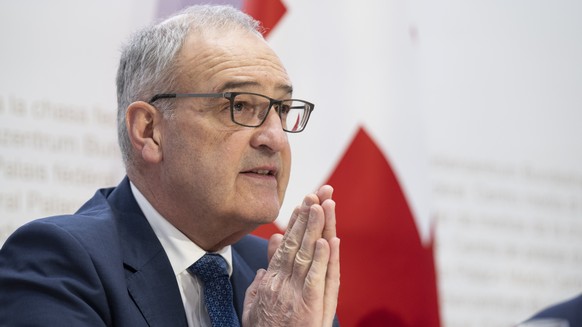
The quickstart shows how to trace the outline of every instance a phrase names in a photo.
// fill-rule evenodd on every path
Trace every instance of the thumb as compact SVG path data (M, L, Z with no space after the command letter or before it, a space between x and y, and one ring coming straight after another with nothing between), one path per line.
M253 281L247 289L245 293L245 297L243 307L242 322L242 326L249 326L253 325L248 323L252 320L250 316L254 306L255 299L258 293L258 289L261 282L266 273L266 269L259 269Z
M268 243L268 260L270 264L270 262L274 254L281 244L283 239L283 235L278 233L276 233L271 236Z

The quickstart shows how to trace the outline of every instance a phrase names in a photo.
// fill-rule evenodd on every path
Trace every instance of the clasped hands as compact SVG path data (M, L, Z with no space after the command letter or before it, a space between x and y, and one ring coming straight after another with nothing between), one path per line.
M242 321L244 327L266 326L310 326L325 327L332 326L337 304L340 281L340 262L339 249L340 241L336 234L335 202L331 199L333 191L332 186L324 185L317 192L307 195L301 205L295 208L289 222L285 235L274 234L269 241L269 265L267 270L259 270L253 282L246 291Z

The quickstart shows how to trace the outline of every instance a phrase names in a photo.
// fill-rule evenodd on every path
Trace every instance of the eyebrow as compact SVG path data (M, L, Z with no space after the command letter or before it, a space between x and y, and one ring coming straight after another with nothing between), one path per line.
M227 82L224 84L219 88L219 92L224 92L228 90L236 89L240 89L246 87L253 87L260 86L261 84L255 81L230 81L232 82ZM284 91L289 94L292 94L293 90L293 86L286 84L280 84L276 86L276 88Z

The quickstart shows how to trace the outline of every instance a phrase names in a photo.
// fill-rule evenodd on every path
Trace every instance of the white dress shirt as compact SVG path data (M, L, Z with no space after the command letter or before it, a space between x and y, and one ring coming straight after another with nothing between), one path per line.
M189 327L211 327L210 319L205 306L203 295L203 287L199 279L188 272L187 269L194 263L202 257L206 252L188 238L159 214L136 187L130 182L132 192L137 202L160 242L168 257L176 278L179 288L187 317ZM232 275L232 256L231 247L227 246L216 253L221 255L227 261L229 274Z

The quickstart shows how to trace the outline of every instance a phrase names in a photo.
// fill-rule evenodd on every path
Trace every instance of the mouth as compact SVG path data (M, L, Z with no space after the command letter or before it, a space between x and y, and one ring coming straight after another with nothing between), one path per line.
M247 175L247 176L264 177L276 177L277 175L277 170L275 166L274 166L268 165L270 166L264 166L249 168L251 169L241 171L241 173Z
M255 174L263 176L275 176L276 174L275 170L267 169L251 169L253 170L244 171L241 173L248 174Z

